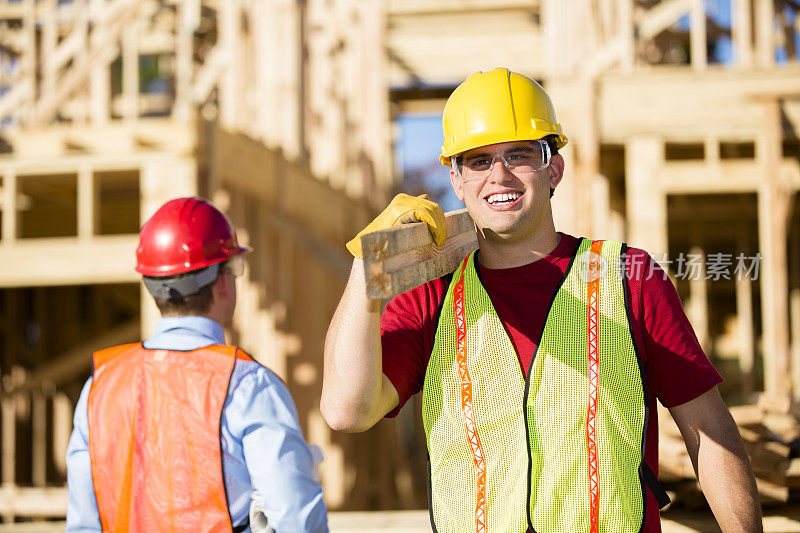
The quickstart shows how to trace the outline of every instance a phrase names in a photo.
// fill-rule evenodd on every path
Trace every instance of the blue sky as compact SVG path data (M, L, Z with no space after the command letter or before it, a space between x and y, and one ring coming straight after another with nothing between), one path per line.
M422 179L432 199L439 201L445 211L463 207L463 203L458 200L449 185L449 175L448 168L441 165L438 160L441 150L443 140L441 126L441 114L403 114L396 118L397 134L395 149L395 159L399 171L407 174L416 168L422 175Z

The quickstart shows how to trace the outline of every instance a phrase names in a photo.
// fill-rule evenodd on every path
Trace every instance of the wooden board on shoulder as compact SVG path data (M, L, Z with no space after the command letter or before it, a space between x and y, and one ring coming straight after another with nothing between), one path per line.
M442 276L454 270L467 255L478 247L473 221L465 208L446 213L447 229L447 239L440 248L435 245L426 224L422 222L402 225L363 235L362 244L368 298L381 299L389 298Z

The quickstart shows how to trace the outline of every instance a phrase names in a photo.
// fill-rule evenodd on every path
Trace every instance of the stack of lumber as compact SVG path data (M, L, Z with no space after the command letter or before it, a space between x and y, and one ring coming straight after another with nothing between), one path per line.
M800 491L800 417L791 409L777 409L764 402L757 404L736 406L729 409L737 424L754 471L762 504L783 504ZM703 502L693 468L680 433L668 410L659 406L659 429L660 435L659 476L666 489L672 493L674 501L690 506L698 502Z

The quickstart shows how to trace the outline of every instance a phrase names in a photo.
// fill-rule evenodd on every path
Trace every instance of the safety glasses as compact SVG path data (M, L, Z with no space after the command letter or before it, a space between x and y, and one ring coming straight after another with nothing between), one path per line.
M549 164L552 155L548 144L544 139L532 141L529 146L518 146L494 155L487 153L475 153L469 157L457 156L453 157L451 162L463 181L470 181L486 179L491 173L497 161L502 161L505 168L514 173L531 173L546 168Z
M225 263L224 269L229 271L233 276L237 278L242 276L244 272L244 263L242 255L237 255L227 260Z

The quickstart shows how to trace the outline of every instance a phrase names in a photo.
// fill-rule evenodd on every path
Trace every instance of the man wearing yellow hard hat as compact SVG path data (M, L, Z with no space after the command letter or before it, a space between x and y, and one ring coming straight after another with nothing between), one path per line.
M453 272L393 298L380 317L380 303L367 298L359 235L414 219L425 221L438 245L446 240L444 217L437 203L401 194L347 246L355 257L351 276L326 337L322 413L334 430L365 431L385 416L394 416L411 395L421 391L429 462L431 524L437 532L660 532L659 508L669 501L657 478L658 456L656 399L669 408L683 435L698 477L723 531L761 531L761 519L754 479L738 431L716 388L721 378L700 347L672 284L647 253L618 242L583 239L555 231L550 198L564 176L564 161L557 151L568 144L548 96L537 82L504 68L470 75L451 95L444 109L442 164L449 166L452 187L475 221L479 247Z

